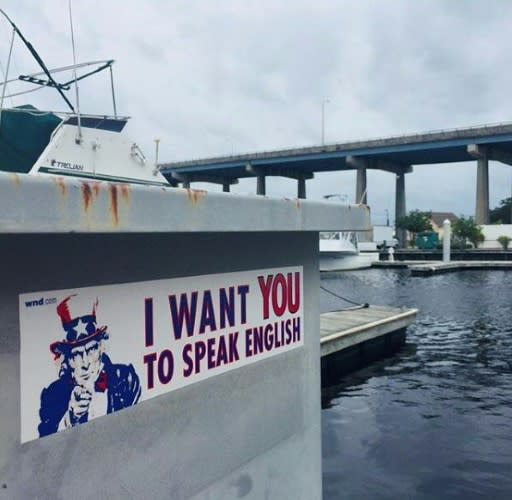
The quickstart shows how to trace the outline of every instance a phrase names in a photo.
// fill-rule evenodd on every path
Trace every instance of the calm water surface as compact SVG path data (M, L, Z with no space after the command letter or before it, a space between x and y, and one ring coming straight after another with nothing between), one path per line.
M410 277L405 270L365 270L322 277L322 285L343 296L372 304L418 307L420 311L415 325L409 328L405 347L396 355L341 379L338 385L322 390L323 473L324 499L512 499L512 273L503 271L467 271L425 278ZM321 312L347 306L337 299L321 291Z

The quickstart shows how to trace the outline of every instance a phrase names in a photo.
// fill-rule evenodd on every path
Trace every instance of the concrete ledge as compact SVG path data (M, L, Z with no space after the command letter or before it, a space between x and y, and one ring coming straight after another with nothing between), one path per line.
M197 190L96 182L77 179L0 172L0 233L52 233L81 232L85 233L148 232L235 232L349 230L366 230L370 228L370 209L364 205L342 205L293 199L281 199L258 196L242 196L224 193L212 193Z

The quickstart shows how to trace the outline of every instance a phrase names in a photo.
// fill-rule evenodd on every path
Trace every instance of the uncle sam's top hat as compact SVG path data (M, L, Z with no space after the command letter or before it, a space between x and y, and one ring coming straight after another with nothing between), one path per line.
M67 297L59 303L56 309L57 313L61 320L63 328L65 332L65 338L60 341L56 341L50 344L50 351L54 354L56 358L63 354L69 353L72 348L83 345L91 340L99 340L108 339L107 326L102 326L98 328L96 324L96 308L98 304L98 299L94 302L90 313L85 315L72 317L68 303L72 297L76 297L76 293Z

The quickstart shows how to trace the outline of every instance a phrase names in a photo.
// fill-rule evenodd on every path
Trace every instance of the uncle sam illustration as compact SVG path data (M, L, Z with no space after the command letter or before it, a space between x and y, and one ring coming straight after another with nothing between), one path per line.
M51 343L49 347L56 362L60 364L58 378L41 392L38 430L41 437L72 427L98 417L136 404L140 397L141 391L139 378L132 364L114 364L104 350L109 337L106 326L97 326L96 310L98 306L98 299L92 306L92 311L84 315L71 315L74 295L70 295L58 304L56 311L61 321L64 332L64 338Z

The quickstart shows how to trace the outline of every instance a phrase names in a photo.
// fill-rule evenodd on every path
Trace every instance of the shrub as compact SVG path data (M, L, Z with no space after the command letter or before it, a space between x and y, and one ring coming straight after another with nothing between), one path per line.
M501 245L503 250L507 250L508 249L511 238L505 235L502 235L498 237L497 240L500 244Z

